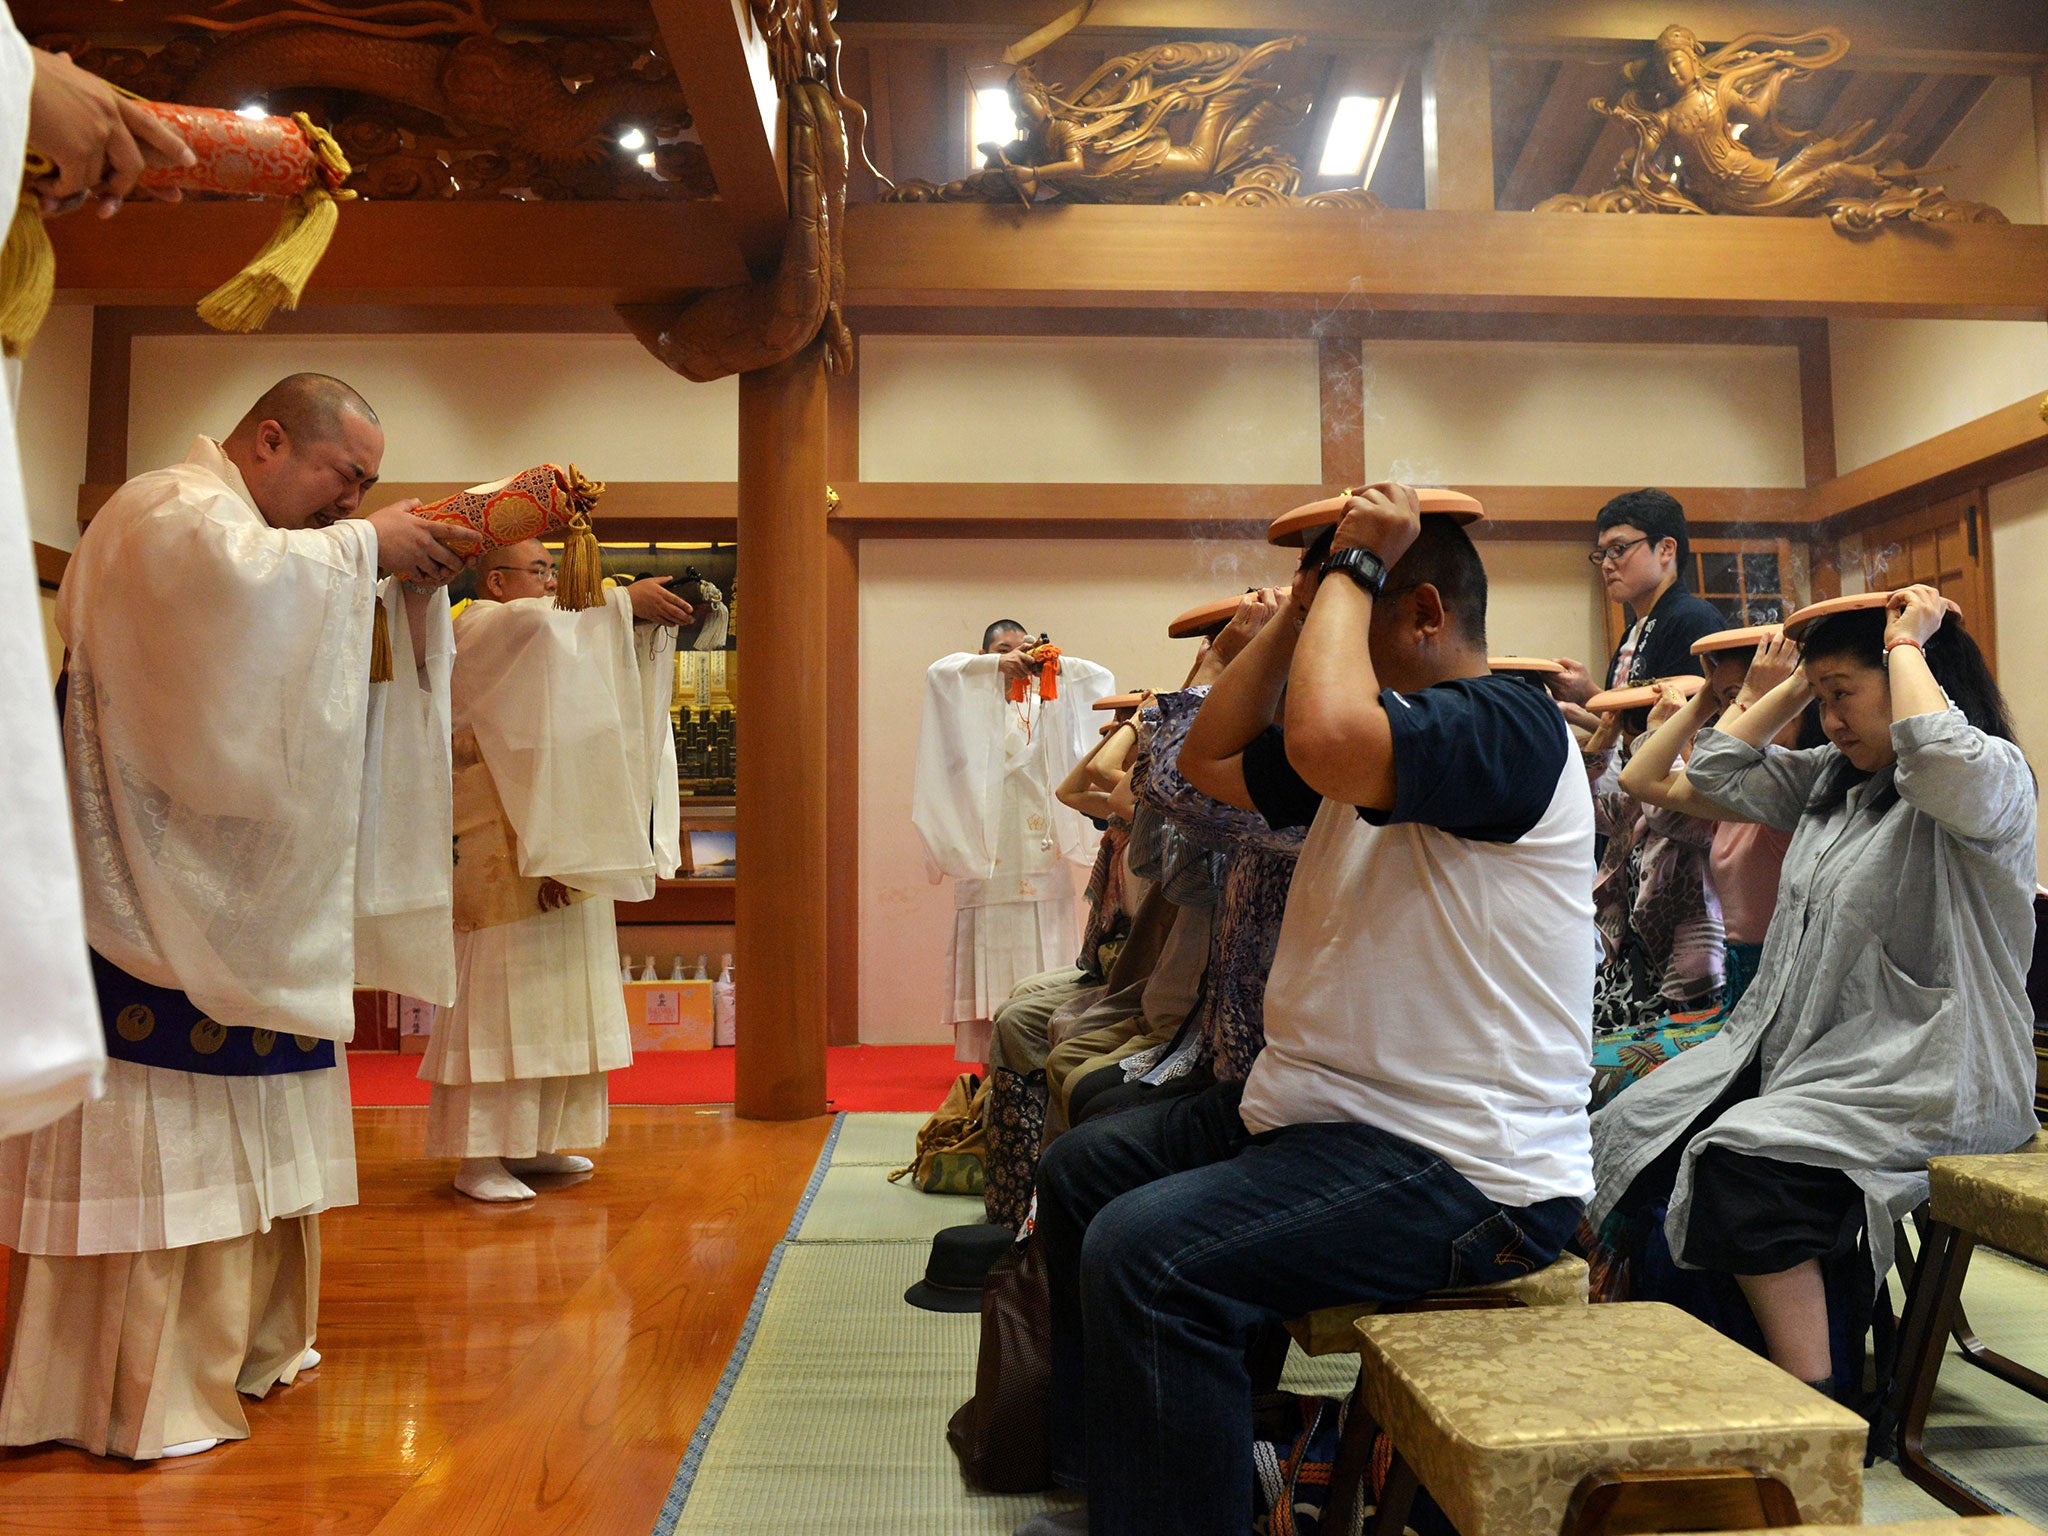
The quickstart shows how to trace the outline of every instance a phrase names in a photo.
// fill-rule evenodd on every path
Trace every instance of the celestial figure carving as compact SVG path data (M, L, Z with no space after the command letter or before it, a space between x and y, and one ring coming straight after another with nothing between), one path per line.
M1988 205L1949 198L1940 187L1920 184L1920 171L1897 158L1902 135L1884 132L1867 119L1828 136L1792 128L1778 120L1779 97L1786 84L1840 61L1849 50L1849 39L1830 28L1788 37L1750 33L1708 54L1693 32L1675 24L1658 35L1649 57L1624 68L1629 87L1615 101L1592 100L1591 110L1626 124L1635 139L1616 168L1616 185L1587 197L1562 194L1539 203L1537 211L1648 212L1828 217L1839 231L1863 234L1899 217L1918 222L2006 222L2004 215Z
M1221 42L1172 42L1108 60L1063 98L1026 63L1015 67L1008 88L1021 136L1009 145L981 144L985 168L950 183L911 181L884 194L885 201L1012 203L1213 203L1378 208L1379 200L1360 188L1299 197L1300 169L1286 143L1302 134L1310 99L1261 74L1274 59L1304 42L1289 36L1251 47Z

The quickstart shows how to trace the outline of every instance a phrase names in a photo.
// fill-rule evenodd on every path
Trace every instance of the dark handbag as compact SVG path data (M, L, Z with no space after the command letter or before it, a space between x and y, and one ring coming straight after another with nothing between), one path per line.
M1035 1493L1051 1487L1047 1421L1050 1380L1049 1284L1042 1242L1036 1234L998 1259L984 1282L975 1393L948 1421L947 1438L970 1485L995 1493Z

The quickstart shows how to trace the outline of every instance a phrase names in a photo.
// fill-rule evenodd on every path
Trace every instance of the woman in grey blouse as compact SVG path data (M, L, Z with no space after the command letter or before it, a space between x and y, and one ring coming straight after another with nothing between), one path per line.
M1592 1119L1597 1193L1588 1215L1596 1228L1619 1206L1638 1208L1669 1195L1666 1238L1681 1266L1735 1275L1776 1364L1824 1388L1832 1374L1822 1262L1852 1253L1861 1232L1880 1280L1892 1264L1892 1223L1926 1196L1925 1162L1938 1154L2011 1152L2034 1134L2032 1020L2024 986L2033 933L2037 790L1981 653L1931 587L1892 592L1889 605L1825 617L1805 632L1800 668L1722 730L1701 732L1685 774L1692 787L1737 816L1794 831L1757 977L1721 1034L1662 1066ZM1801 752L1763 746L1816 696L1830 745Z

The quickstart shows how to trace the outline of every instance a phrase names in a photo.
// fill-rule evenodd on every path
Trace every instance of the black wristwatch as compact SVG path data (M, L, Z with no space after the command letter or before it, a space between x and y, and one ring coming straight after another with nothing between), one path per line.
M1357 547L1336 552L1326 558L1321 568L1324 578L1334 572L1340 572L1349 577L1369 594L1377 597L1385 585L1388 566L1377 554L1367 548Z

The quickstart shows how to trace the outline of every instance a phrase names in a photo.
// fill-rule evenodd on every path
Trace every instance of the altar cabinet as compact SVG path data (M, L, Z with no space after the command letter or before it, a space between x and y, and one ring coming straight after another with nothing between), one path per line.
M953 879L956 913L947 962L948 991L942 1021L955 1031L956 1057L964 1062L985 1060L993 1015L1023 978L1071 964L1078 942L1074 878L1064 864L1085 866L1094 854L1095 834L1086 820L1056 800L1054 792L1098 739L1092 704L1115 690L1107 668L1041 647L1014 621L997 621L985 634L982 652L949 654L928 669L913 793L913 821L924 843L930 880Z
M374 774L365 775L373 692L371 660L380 561L409 576L445 582L473 534L432 531L406 504L351 518L382 457L383 435L367 405L339 382L301 374L270 390L223 445L200 437L183 463L128 481L86 528L59 592L57 624L69 650L62 729L92 966L109 1057L105 1094L38 1131L0 1141L0 1242L11 1249L7 1374L0 1395L0 1444L58 1441L139 1460L192 1453L249 1433L238 1392L258 1396L313 1366L320 1255L318 1213L357 1198L345 1043L353 1033L359 858L397 858L399 848L435 821L440 753L415 729L382 732ZM396 675L415 693L439 686L423 659L446 622L446 594L384 588ZM449 907L446 875L402 894L393 883L375 922L436 923ZM453 964L431 948L388 960L389 979L430 988ZM434 718L432 698L403 703L419 723Z
M587 1173L593 1163L564 1149L601 1147L608 1130L607 1073L632 1061L613 908L615 901L645 901L679 865L680 808L671 715L677 625L691 621L691 607L655 578L608 590L601 605L573 612L555 606L553 564L544 545L531 541L493 550L479 559L477 598L457 615L453 690L457 1004L436 1023L419 1076L431 1084L426 1155L460 1160L455 1188L479 1201L518 1201L535 1197L521 1175Z

